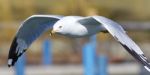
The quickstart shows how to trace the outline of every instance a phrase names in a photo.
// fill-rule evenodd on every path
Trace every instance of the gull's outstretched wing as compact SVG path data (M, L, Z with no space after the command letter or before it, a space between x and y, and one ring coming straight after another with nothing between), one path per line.
M44 32L52 28L55 22L56 22L62 18L62 16L52 15L34 15L30 17L25 20L21 25L18 31L15 36L10 48L8 58L8 66L13 66L18 59L18 57L20 57L32 43L35 40Z
M100 16L93 16L91 17L86 17L85 19L81 19L80 21L85 24L88 22L90 22L91 26L92 24L97 25L101 25L104 27L101 29L104 29L108 31L123 47L137 60L144 65L144 66L150 73L150 63L146 57L145 58L144 54L135 42L131 40L122 27L117 23L107 18Z

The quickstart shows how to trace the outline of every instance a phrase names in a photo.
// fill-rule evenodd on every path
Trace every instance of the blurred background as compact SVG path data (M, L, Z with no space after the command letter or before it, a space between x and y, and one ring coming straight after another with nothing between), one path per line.
M139 45L147 57L150 58L150 50L149 52L150 46L150 0L0 0L0 75L16 75L15 70L7 68L7 57L10 46L14 36L20 25L20 23L30 16L37 14L64 15L66 16L71 15L88 16L97 15L104 16L113 20L119 23L127 30L127 34ZM32 44L28 50L25 55L26 59L25 71L25 75L83 75L85 70L84 71L83 58L83 52L82 50L84 45L89 41L89 37L76 39L74 38L69 38L57 35L56 34L56 38L52 38L49 36L49 32L46 32ZM110 75L149 75L137 61L119 44L118 44L110 34L100 33L96 35L97 39L96 55L104 55L108 57L108 64L107 73ZM49 57L50 61L49 66L44 66L43 61L43 48L47 39L49 39L51 48L50 52L51 52Z

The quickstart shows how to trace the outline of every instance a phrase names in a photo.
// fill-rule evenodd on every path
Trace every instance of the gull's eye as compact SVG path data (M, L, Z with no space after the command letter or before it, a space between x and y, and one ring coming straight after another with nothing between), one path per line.
M62 28L62 26L59 26L59 28Z

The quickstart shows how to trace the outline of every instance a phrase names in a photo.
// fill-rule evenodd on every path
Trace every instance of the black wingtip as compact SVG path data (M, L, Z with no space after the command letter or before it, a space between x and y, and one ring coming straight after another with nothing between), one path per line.
M18 44L17 41L17 37L15 37L12 43L9 51L8 60L8 67L15 66L13 65L17 62L18 58L28 49L23 49L22 52L18 52L17 49Z
M18 57L16 53L16 49L18 45L17 41L17 37L15 37L12 43L9 51L8 60L8 67L14 66L15 62L17 61Z
M9 68L13 66L9 64L8 65Z
M8 63L8 67L11 67L13 65L9 64Z
M8 59L8 67L10 67L14 66L14 65L17 60L12 59Z
M150 72L150 63L148 59L143 55L145 54L139 54L134 51L135 50L130 49L125 45L121 43L120 43L133 57L142 64L143 64L145 69Z
M8 59L8 67L11 67L12 65L13 59Z

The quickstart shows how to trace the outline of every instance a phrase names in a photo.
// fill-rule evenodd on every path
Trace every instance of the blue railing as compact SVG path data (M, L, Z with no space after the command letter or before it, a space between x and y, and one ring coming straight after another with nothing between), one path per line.
M42 57L42 62L44 65L48 65L52 64L52 52L51 47L52 49L51 44L50 39L49 41L48 39L44 41L43 44L43 48L42 52L43 50L42 54L43 58Z
M91 37L89 42L83 46L82 50L83 60L84 71L84 75L108 75L107 72L107 58L106 56L102 56L101 54L101 56L97 55L96 50L96 36L92 36L94 37ZM50 40L45 40L43 43L43 50L42 54L43 56L42 61L43 65L47 65L52 64L52 55L51 44ZM15 67L16 71L16 75L25 75L25 61L26 63L25 59L25 55L23 55L16 64Z
M25 70L26 58L24 53L19 59L16 64L15 66L15 70L16 72L15 71L16 75L25 75Z
M82 51L83 55L82 53L83 57L83 61L84 71L84 75L108 75L107 70L107 61L108 63L106 55L98 55L98 54L96 50L97 43L96 36L93 36L91 37L89 42L83 46L83 53Z

